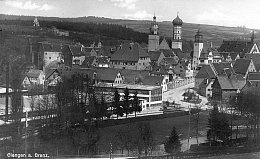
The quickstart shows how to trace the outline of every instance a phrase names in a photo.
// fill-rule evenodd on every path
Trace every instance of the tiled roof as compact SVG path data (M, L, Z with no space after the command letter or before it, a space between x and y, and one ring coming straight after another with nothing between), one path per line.
M222 57L226 60L229 55L233 61L235 60L238 55L240 58L240 53L236 52L219 52L220 56Z
M158 61L159 57L160 57L161 53L160 51L149 51L148 53L150 57L150 60L153 61Z
M122 69L121 72L121 74L124 78L124 82L127 83L134 83L136 84L139 80L139 82L143 80L145 77L149 75L149 71L143 70L134 70L126 69Z
M178 63L178 57L176 56L174 57L166 57L163 59L164 63L164 65L177 65Z
M152 67L152 72L151 70L150 74L159 75L167 75L168 73L166 67L161 65L159 66L155 65L153 66Z
M42 47L44 52L62 52L61 48L61 44L53 43L42 43Z
M170 50L170 48L165 38L164 38L160 44L158 48L159 51L161 49Z
M227 41L223 40L222 44L218 50L220 52L232 52L245 53L249 53L251 50L254 44L250 41L242 40L237 40L231 41L233 40Z
M218 76L217 78L219 83L222 90L225 89L241 89L245 86L246 82L246 80L240 75L233 75L229 78L226 76Z
M29 70L29 72L27 74L28 77L38 78L41 73L43 73L42 70L33 69Z
M258 71L260 70L260 54L258 53L252 54L246 53L244 57L247 59L252 59L255 67L257 72Z
M234 73L233 69L232 68L231 63L226 62L223 62L219 63L212 63L212 65L215 70L217 74L217 75L221 75L225 74L224 70L227 69L228 69L232 72L230 73Z
M165 57L174 57L175 55L173 51L171 50L163 49L159 50L163 53Z
M149 57L148 53L142 48L140 46L138 43L133 43L135 44L123 44L121 49L120 47L111 57L111 61L132 61L136 62L138 61L140 57Z
M215 73L212 69L210 65L203 65L202 67L196 75L195 78L205 78L203 79L207 78L209 79L212 78L216 78L216 74Z
M246 93L251 93L255 95L258 95L259 97L260 93L260 83L258 82L247 82L245 86L241 89L241 92Z
M85 53L83 48L81 47L83 46L75 46L71 45L69 46L73 56L85 56Z
M249 72L248 75L247 80L252 81L260 81L260 72Z
M213 79L204 79L199 86L199 88L205 88L210 84Z
M148 85L157 86L161 86L162 82L164 78L163 76L146 76L144 80L142 81L143 85Z
M120 71L121 69L112 68L96 67L94 68L97 74L97 78L98 80L107 81L111 81L111 82L115 80L117 75Z
M233 68L234 68L235 73L245 75L247 71L251 61L250 59L237 59L234 64Z
M94 56L87 56L84 61L83 60L82 66L90 67L96 59L96 57Z
M190 59L191 58L190 53L191 52L182 52L179 48L177 49L172 49L175 54L175 56L176 54L179 59L185 59L183 58L187 59Z
M45 79L47 79L55 72L59 73L58 72L58 70L54 68L49 68L51 69L45 69Z
M109 60L108 57L99 57L97 58L98 64L109 64Z

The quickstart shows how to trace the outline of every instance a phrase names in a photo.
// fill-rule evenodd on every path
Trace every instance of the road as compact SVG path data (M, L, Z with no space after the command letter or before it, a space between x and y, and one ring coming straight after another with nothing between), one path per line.
M164 92L163 97L163 101L167 101L171 102L175 101L175 103L180 104L182 105L180 106L188 109L189 106L194 107L195 105L196 104L192 104L187 102L181 101L183 100L183 96L182 96L185 91L187 91L188 88L194 88L194 83L190 83L190 84L174 89L170 90L166 92ZM200 96L199 97L201 99L202 99L201 103L199 104L204 105L208 102L206 97Z

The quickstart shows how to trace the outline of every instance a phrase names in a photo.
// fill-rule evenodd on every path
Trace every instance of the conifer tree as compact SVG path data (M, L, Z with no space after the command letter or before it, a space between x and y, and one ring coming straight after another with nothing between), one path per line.
M175 127L174 126L169 137L167 141L165 142L164 147L166 152L169 153L176 153L180 151L181 149L181 144Z
M113 102L115 110L115 114L117 114L117 120L119 116L123 116L123 111L120 105L120 94L119 94L117 89L115 89L114 98Z
M132 107L134 112L135 112L135 116L136 118L136 113L139 112L143 111L142 110L142 107L140 106L139 101L137 95L137 91L135 91L132 103Z
M125 88L124 95L124 100L123 105L124 103L123 107L123 111L126 115L126 119L128 114L129 114L130 108L130 106L129 97L130 99L129 94L129 89L127 88Z

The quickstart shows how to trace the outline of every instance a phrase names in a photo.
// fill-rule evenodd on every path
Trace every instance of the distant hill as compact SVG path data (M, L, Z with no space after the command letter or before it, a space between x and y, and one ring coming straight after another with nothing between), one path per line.
M220 46L223 40L234 39L239 39L250 38L252 29L245 28L241 27L230 27L220 26L201 24L186 23L184 18L183 31L183 38L187 40L194 40L194 36L197 30L200 29L204 36L204 40L212 42L214 46ZM151 21L143 20L133 20L117 19L113 19L101 17L88 16L88 17L67 18L51 17L38 17L39 21L59 21L66 22L64 21L73 22L88 22L101 23L116 24L124 26L128 28L132 28L133 30L145 33L149 33L149 29ZM158 23L160 29L159 30L160 35L166 37L172 37L172 25L170 21L164 21ZM0 20L32 20L36 17L32 16L24 16L10 15L0 14ZM256 37L259 37L260 30L255 29ZM255 40L260 41L258 38Z

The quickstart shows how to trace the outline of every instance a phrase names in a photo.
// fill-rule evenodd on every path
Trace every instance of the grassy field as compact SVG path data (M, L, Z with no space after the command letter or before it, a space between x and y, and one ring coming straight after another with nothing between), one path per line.
M175 117L171 118L167 118L155 120L148 121L146 121L150 123L153 136L155 143L155 145L159 145L163 143L168 135L169 135L171 131L173 126L175 126L179 134L181 139L186 139L188 135L189 123L189 116L187 115L185 116ZM127 124L123 125L118 125L104 128L100 129L101 137L98 143L101 145L106 145L110 143L112 140L112 142L117 140L116 135L118 131L122 130L127 129ZM207 121L208 116L208 112L202 112L200 118L199 131L206 131L207 124L208 120ZM195 136L195 132L193 119L191 116L190 135L191 136ZM131 124L135 124L137 123L133 123Z

